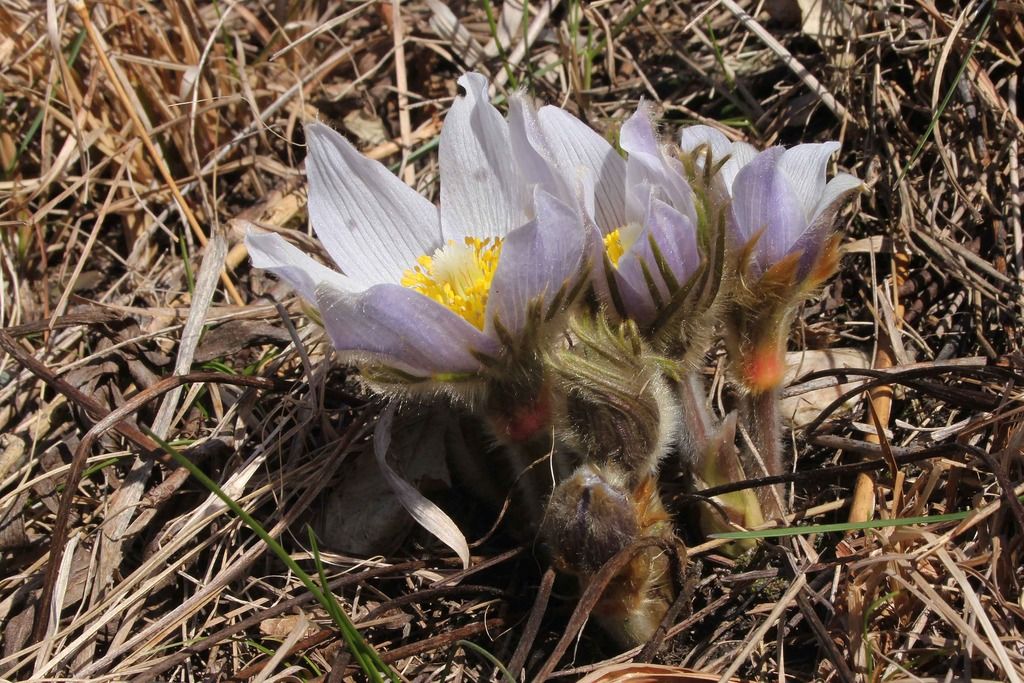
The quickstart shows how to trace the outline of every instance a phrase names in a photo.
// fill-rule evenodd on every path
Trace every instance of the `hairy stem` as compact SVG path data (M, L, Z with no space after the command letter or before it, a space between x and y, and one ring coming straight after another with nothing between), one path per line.
M750 438L755 451L754 458L759 458L767 475L771 476L784 474L785 468L782 453L782 437L781 418L779 410L780 392L778 386L766 391L748 395L745 400L745 420ZM777 486L760 488L758 495L763 511L769 516L783 513L783 491ZM747 474L751 476L760 471L761 467L749 467Z
M688 371L683 376L678 386L682 420L682 433L681 445L690 463L697 463L705 456L709 443L717 434L719 426L705 404L706 393L700 378L694 371Z

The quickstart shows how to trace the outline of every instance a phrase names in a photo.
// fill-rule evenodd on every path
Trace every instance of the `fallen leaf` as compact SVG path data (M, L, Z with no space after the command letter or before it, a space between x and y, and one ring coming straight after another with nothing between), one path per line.
M859 349L849 348L813 350L786 353L787 369L783 385L788 386L797 378L817 371L842 368L862 369L871 368L871 357ZM780 411L784 423L791 428L799 428L805 426L818 417L822 410L844 393L859 384L862 380L857 380L845 384L830 386L795 395L782 399ZM843 408L848 411L859 398L858 395Z

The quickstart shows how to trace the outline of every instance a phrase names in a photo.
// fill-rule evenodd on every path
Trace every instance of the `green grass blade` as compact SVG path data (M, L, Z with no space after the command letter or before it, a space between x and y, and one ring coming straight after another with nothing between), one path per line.
M934 114L925 132L922 136L907 162L901 171L894 185L898 185L903 179L911 167L915 164L923 149L938 123L939 119L947 107L974 53L987 29L993 15L994 7L990 5L982 24L972 42L957 73L938 108Z
M511 683L515 683L515 679L509 671L497 657L481 646L475 643L465 640L458 640L457 645L474 652L492 664L499 669L505 679Z
M970 510L938 515L931 515L903 518L872 520L867 521L787 527L752 531L712 533L709 538L733 540L777 538L806 534L842 532L859 530L905 526L953 521L962 521L975 511Z
M384 664L375 649L364 640L348 616L337 605L332 596L328 598L312 578L298 564L282 546L247 512L198 467L169 444L151 431L143 427L144 431L168 454L204 486L224 502L227 507L267 545L271 550L302 582L309 591L332 617L350 650L369 679L379 682L382 671L393 683L399 683L400 679L397 674Z

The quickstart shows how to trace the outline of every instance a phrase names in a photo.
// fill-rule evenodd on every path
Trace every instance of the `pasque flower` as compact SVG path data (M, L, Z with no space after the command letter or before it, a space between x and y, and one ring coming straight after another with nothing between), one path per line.
M620 146L627 156L625 160L607 141L564 111L548 106L535 113L519 99L513 99L510 117L514 146L522 150L522 156L532 161L533 177L544 186L555 188L563 198L575 194L579 197L577 205L590 229L594 266L592 283L613 314L636 321L641 327L650 328L670 308L677 313L683 308L678 298L702 266L702 252L699 243L700 217L681 161L664 149L656 133L648 106L643 104L621 127Z
M474 378L505 353L510 341L523 337L567 306L585 275L587 234L577 203L594 201L575 187L558 188L539 182L544 169L529 165L513 148L509 124L489 102L485 77L471 72L458 80L466 93L457 98L445 120L440 139L440 207L436 207L377 162L367 159L340 135L321 123L306 126L308 146L309 212L312 228L342 273L322 265L275 234L249 234L246 240L254 265L279 275L317 307L332 344L347 358L375 370L378 376L410 382Z
M721 132L708 126L693 126L682 130L681 145L684 152L694 153L703 148L708 150L713 163L722 162L714 178L714 186L723 200L731 200L729 223L730 236L735 249L746 250L747 261L742 266L749 278L757 278L787 259L795 259L794 285L806 280L825 255L826 247L833 235L832 228L837 213L849 196L862 186L862 182L851 174L839 173L827 182L825 178L828 160L840 147L838 142L803 144L790 148L774 147L759 153L747 143L729 141ZM696 153L698 159L706 158Z

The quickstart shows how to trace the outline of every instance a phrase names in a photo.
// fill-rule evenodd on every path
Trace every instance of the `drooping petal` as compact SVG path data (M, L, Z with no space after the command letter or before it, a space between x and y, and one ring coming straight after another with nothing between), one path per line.
M621 226L626 221L624 209L625 194L626 162L608 142L587 125L561 108L548 105L538 111L538 119L554 154L555 160L569 182L583 172L593 177L595 199L594 218L604 235Z
M309 180L309 214L314 230L328 252L345 274L364 287L383 282L398 282L404 270L412 266L420 255L431 252L442 244L437 208L380 164L360 154L343 136L323 124L314 123L305 127L308 145L307 172Z
M391 402L384 410L374 432L373 445L376 461L389 486L404 507L417 523L456 552L463 564L463 568L468 568L470 559L470 551L465 537L451 518L442 510L396 472L387 461L387 454L391 445L392 431L396 409L396 402Z
M826 142L828 143L801 144L786 150L779 163L779 168L788 180L804 212L805 220L809 223L826 186L826 173L829 157L841 147L838 142Z
M788 180L779 170L778 165L784 151L780 146L762 152L752 161L739 171L733 186L733 226L738 232L733 238L739 246L745 244L760 232L754 256L763 271L788 254L796 238L803 234L807 226L803 209Z
M577 212L539 188L535 194L536 218L508 234L504 241L499 263L492 281L487 307L487 330L492 330L496 321L513 334L524 328L530 304L538 299L542 300L545 307L551 304L558 291L565 285L572 287L582 274L587 244L587 233Z
M279 235L272 233L257 233L250 230L246 233L245 242L254 267L266 270L283 279L305 299L310 302L315 302L315 289L321 282L328 282L345 292L358 288L349 278L321 264L288 242Z
M456 98L445 120L440 137L439 156L441 179L440 211L444 239L459 241L468 236L481 238L501 237L527 220L526 212L528 196L524 196L524 187L512 155L508 125L499 112L491 105L487 93L487 79L476 73L466 73L457 82L465 89L465 95Z
M420 377L452 373L475 373L482 367L471 351L496 356L500 350L497 343L455 313L419 293L398 285L380 284L359 293L346 292L327 283L321 283L315 290L316 301L326 330L334 346L342 352L373 360Z

